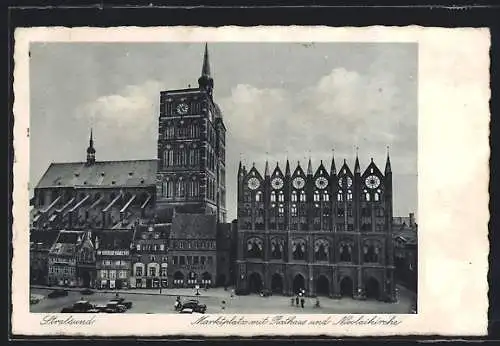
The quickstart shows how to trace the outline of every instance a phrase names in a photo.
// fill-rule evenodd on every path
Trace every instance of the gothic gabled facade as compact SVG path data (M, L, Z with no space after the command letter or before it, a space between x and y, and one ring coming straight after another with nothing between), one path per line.
M324 295L332 297L351 296L360 299L371 298L392 301L395 297L392 235L391 231L392 209L392 173L388 155L385 170L381 172L372 160L362 173L357 156L353 173L345 161L338 173L333 158L329 170L321 163L314 173L310 159L305 172L299 162L292 173L287 159L284 174L278 164L271 174L267 161L263 176L254 166L248 170L240 164L238 172L238 228L237 291L241 293L255 292L265 289L288 295L296 294L300 290L305 290L307 295Z
M160 100L159 133L158 142L157 199L157 209L164 210L177 210L184 213L216 214L219 222L225 222L226 217L225 160L225 144L226 130L219 106L214 102L213 95L214 80L211 75L207 45L205 51L201 75L198 80L198 88L192 88L177 90L161 91Z

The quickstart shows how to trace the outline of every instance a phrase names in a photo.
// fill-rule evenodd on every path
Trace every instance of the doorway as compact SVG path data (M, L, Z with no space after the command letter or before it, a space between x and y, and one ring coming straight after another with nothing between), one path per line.
M353 282L351 278L347 276L343 278L340 283L340 293L342 297L352 297L353 295Z
M300 274L297 274L294 279L293 282L293 290L294 294L298 294L301 290L305 290L305 281L304 277Z
M258 273L254 272L249 277L249 292L252 293L260 293L262 290L263 285L261 277Z
M316 294L319 296L329 296L330 291L329 286L329 281L324 275L320 275L317 280L316 287Z
M276 273L272 276L271 283L271 291L274 293L282 294L283 292L283 280L281 275L277 273Z

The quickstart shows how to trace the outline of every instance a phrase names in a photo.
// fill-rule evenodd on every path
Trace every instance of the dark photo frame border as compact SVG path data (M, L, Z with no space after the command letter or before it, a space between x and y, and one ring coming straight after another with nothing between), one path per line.
M469 6L467 1L457 1L433 6L420 2L418 6L389 7L381 2L376 6L366 4L362 6L345 1L334 6L328 6L326 1L287 1L287 7L268 1L262 2L257 6L235 4L229 5L217 4L213 1L204 2L198 1L189 2L183 1L149 1L148 6L136 7L143 2L137 1L118 1L95 3L87 1L20 1L7 2L8 58L8 70L7 96L8 114L6 127L8 144L8 208L9 232L6 232L7 254L8 291L10 291L12 244L12 165L14 158L12 143L14 117L12 108L14 97L12 87L14 60L13 62L14 30L18 27L45 26L65 26L69 27L86 26L106 27L115 26L168 26L183 25L216 26L233 25L244 26L267 25L313 25L342 26L364 26L375 25L398 26L414 25L442 27L489 27L491 31L491 45L490 56L491 60L490 141L491 150L490 167L490 211L489 234L490 245L489 262L489 336L479 338L485 341L491 341L500 338L500 294L497 293L500 280L500 263L497 207L499 179L496 172L498 167L498 150L496 137L499 130L496 115L500 114L499 97L499 69L498 65L500 41L500 6L493 6L493 1L477 1L473 6ZM421 339L438 341L452 338L407 336L403 338L375 338L390 341ZM8 339L42 340L51 338L12 336L9 322L8 329ZM10 295L6 295L6 309L9 321L11 314ZM293 337L299 342L311 342L306 338ZM132 340L128 338L112 338L118 341ZM255 339L264 343L266 337ZM243 340L229 338L224 340L230 341ZM373 339L357 339L373 342ZM354 338L345 338L343 343ZM461 340L474 340L468 337ZM95 341L108 341L103 338ZM77 338L58 338L64 340ZM169 340L180 339L173 337ZM223 340L213 341L218 343ZM318 341L322 338L314 338Z

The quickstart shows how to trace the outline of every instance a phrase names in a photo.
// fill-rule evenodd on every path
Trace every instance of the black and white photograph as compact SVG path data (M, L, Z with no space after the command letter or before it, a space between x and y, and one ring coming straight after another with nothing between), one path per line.
M28 189L29 233L29 313L42 315L42 321L89 318L150 314L193 318L198 324L221 323L237 315L300 319L302 315L343 315L354 324L396 324L396 319L421 314L422 255L425 246L419 242L427 228L420 227L422 174L428 178L430 172L421 169L423 141L421 112L419 43L415 41L355 40L223 41L192 37L188 40L62 40L29 42L28 128L29 150ZM427 271L426 290L430 284L432 271ZM212 323L210 315L219 315Z

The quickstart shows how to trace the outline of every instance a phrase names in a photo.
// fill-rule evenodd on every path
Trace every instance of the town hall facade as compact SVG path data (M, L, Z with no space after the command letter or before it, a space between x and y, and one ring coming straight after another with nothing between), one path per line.
M305 172L299 162L292 172L288 160L283 173L278 163L272 172L267 161L263 175L254 167L248 169L240 164L238 175L238 220L237 291L246 293L257 292L266 289L278 294L293 295L301 291L310 296L320 295L338 298L348 296L360 299L372 298L381 300L394 301L395 297L392 231L393 200L392 195L392 174L389 154L383 174L373 161L362 172L357 156L353 173L345 161L338 172L333 157L329 170L321 163L314 173L310 159Z

